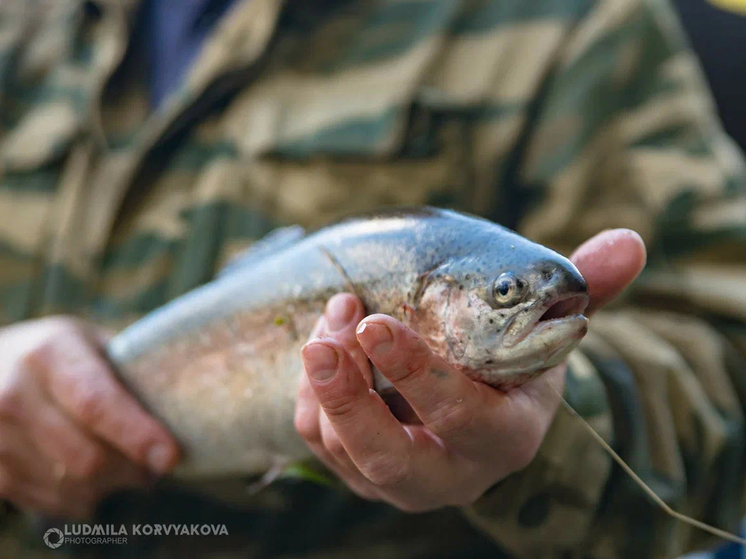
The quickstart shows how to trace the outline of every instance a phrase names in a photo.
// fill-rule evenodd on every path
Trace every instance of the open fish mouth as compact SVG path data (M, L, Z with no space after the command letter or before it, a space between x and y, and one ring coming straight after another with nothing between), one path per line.
M573 337L582 337L587 330L588 320L582 313L588 305L589 299L588 294L569 293L556 296L548 301L537 302L524 311L525 315L520 322L516 321L509 328L503 340L503 346L507 348L513 347L529 338L546 335L553 331L564 336Z

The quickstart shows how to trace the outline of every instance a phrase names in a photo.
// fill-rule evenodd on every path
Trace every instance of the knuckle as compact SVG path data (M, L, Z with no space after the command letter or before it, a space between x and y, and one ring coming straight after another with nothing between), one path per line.
M347 452L342 442L339 438L334 432L330 433L326 431L323 435L323 439L324 445L327 451L337 458L342 458L346 456Z
M406 356L402 363L396 368L395 375L398 371L398 378L392 379L401 384L405 384L408 382L415 381L422 377L428 367L430 356L429 350L426 346L422 348L420 344L416 344L414 349L407 351Z
M325 412L329 418L343 418L352 415L355 409L355 400L347 395L342 395L340 396L330 397L324 401L322 405Z
M417 356L407 356L407 360L395 371L395 376L392 380L401 385L405 385L408 383L415 382L422 377L428 361Z
M25 354L22 359L22 363L27 369L34 370L47 367L55 362L59 347L72 337L80 335L81 331L76 321L68 317L62 316L44 318L45 332L44 338Z
M376 486L383 488L393 488L404 482L409 476L409 461L390 455L380 455L369 460L364 468L360 468L366 478Z
M304 413L300 413L295 415L294 425L297 432L303 439L309 442L315 442L319 440L320 436L318 426L318 420L314 421L312 414Z
M11 421L18 420L23 414L23 399L20 390L15 386L8 386L0 390L0 418Z
M406 378L407 377L412 377L420 375L424 370L426 364L424 359L420 356L413 356L412 360L408 361L404 368Z
M431 431L440 436L446 436L456 433L462 433L470 430L475 420L475 412L471 407L463 405L455 401L443 405L435 414L433 414L427 424Z
M71 410L82 423L91 426L98 424L105 416L106 411L103 394L98 390L86 386L82 383L76 383L77 385L73 390L70 406Z
M85 453L82 453L78 459L73 464L71 473L75 478L84 479L94 477L101 473L104 469L105 459L104 452L96 448L94 448Z
M51 365L55 360L54 358L56 342L55 338L48 338L38 344L24 354L20 361L20 364L23 370L33 372L45 369Z

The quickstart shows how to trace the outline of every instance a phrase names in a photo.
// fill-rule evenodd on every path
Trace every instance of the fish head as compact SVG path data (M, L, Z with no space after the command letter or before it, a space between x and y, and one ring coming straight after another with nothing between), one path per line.
M434 351L454 367L472 378L502 389L507 389L522 384L532 377L558 364L576 347L587 332L588 320L583 314L589 300L586 280L568 259L544 247L530 243L522 247L516 246L520 241L516 240L510 247L507 258L504 246L496 250L480 249L477 256L468 256L449 260L430 272L422 282L416 308L418 330Z

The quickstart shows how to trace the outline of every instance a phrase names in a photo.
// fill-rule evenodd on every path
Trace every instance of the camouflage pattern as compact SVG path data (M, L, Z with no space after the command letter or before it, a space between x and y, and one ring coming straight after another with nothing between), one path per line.
M710 95L669 5L661 0L475 0L239 1L218 25L182 87L156 114L148 114L135 26L138 5L132 0L7 0L0 4L0 324L52 313L72 313L115 329L209 279L230 256L276 226L295 223L312 228L349 212L405 203L447 206L484 215L564 253L606 227L631 227L642 235L650 249L649 268L625 298L593 319L588 337L571 358L566 398L665 500L680 511L725 529L736 530L744 506L746 367L746 174L740 155L717 123ZM471 507L409 516L383 504L363 502L341 488L288 479L250 498L232 481L208 489L161 486L154 494L114 496L101 506L99 522L225 522L230 538L143 538L129 546L80 550L81 555L116 557L558 557L669 557L714 543L709 537L665 516L620 470L574 418L561 409L536 459L528 468L496 485ZM25 531L17 513L8 512L0 522L0 556L43 556L62 553L45 549L38 532Z

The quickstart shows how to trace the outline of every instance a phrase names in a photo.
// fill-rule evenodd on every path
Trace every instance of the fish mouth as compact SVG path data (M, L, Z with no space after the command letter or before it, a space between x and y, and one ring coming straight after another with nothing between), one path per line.
M515 320L508 329L503 339L503 346L507 348L513 347L525 340L530 336L533 337L549 330L566 330L568 334L584 336L587 330L588 319L582 314L588 305L589 298L586 293L570 293L562 295L558 295L547 301L538 302L525 310L521 321Z

